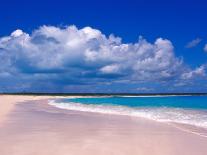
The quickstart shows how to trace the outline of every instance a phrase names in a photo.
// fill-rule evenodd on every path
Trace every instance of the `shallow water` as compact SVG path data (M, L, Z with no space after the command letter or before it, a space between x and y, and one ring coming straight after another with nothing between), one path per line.
M103 113L107 114L126 115L131 116L142 117L162 122L171 122L180 123L197 126L203 128L207 128L207 96L156 96L134 97L125 97L122 96L118 97L99 97L77 98L71 98L52 101L48 104L61 108L65 109L83 111Z

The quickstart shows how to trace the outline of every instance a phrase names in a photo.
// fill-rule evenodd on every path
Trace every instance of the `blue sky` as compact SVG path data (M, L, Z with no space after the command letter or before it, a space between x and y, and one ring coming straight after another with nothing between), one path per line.
M14 1L9 0L5 1L1 0L1 10L0 17L1 21L0 34L0 48L1 64L4 64L0 68L0 91L24 91L47 92L160 92L207 92L206 66L207 62L207 48L205 49L207 42L207 24L206 20L207 14L206 8L207 2L199 0L195 1L163 1L159 0L155 1L150 0L96 1L82 1L78 0L74 1L68 1L64 0L52 1L41 0L29 1L24 0Z

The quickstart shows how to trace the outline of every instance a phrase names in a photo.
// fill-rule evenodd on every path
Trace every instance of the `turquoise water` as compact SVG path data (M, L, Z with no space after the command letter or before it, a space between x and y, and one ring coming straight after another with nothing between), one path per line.
M153 120L161 122L173 122L185 124L192 125L204 128L207 128L207 96L153 96L131 97L121 96L119 97L95 97L73 98L61 99L49 102L49 104L59 108L71 110L90 112L119 115L125 115L133 117L142 117Z
M101 97L83 98L66 99L65 102L70 102L86 104L93 104L112 105L118 105L132 107L160 107L179 108L199 109L207 110L207 96L170 96L166 97Z

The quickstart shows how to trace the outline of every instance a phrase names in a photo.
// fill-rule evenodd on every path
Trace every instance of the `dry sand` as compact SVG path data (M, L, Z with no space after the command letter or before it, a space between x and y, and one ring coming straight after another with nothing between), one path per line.
M29 101L43 99L47 99L50 97L46 96L31 96L15 95L0 95L0 123L5 120L7 115L12 111L16 104L27 101Z
M47 105L47 101L48 97L7 96L0 96L0 125L0 155L152 155L206 155L207 149L207 138L181 130L165 123L160 123L140 118L113 115L109 115L72 111L59 109ZM16 104L18 102L27 101L27 103Z

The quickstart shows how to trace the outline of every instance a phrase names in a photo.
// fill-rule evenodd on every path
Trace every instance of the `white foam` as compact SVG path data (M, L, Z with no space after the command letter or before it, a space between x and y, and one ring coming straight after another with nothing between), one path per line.
M52 99L49 103L49 104L58 108L71 110L87 112L101 113L105 114L122 115L132 116L145 118L161 122L172 122L185 124L192 125L200 127L207 128L207 112L201 111L188 110L175 108L131 108L123 106L115 106L87 104L76 103L68 102L56 102Z

